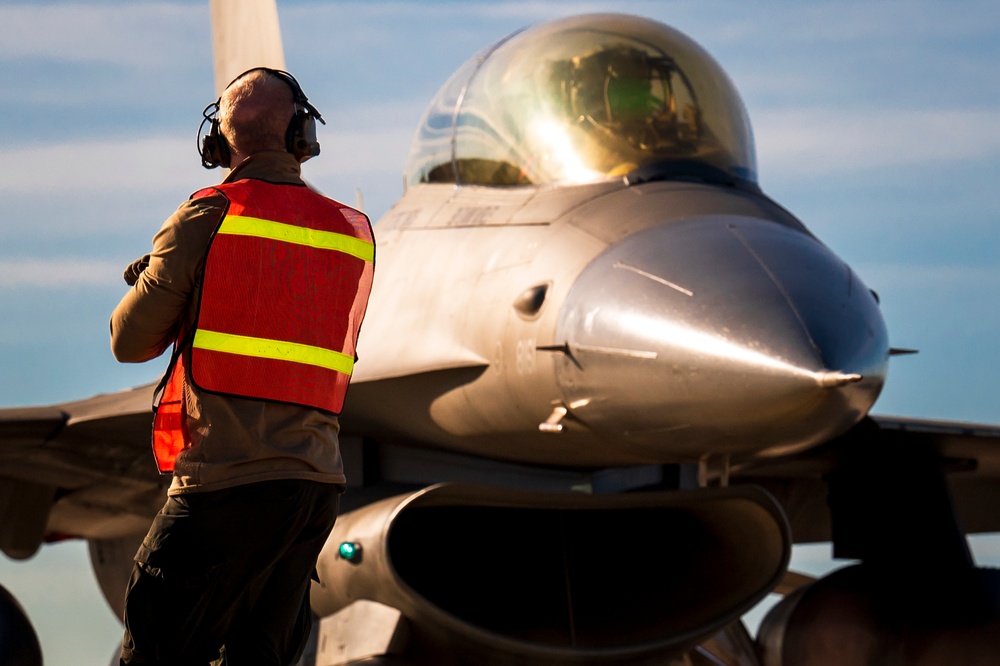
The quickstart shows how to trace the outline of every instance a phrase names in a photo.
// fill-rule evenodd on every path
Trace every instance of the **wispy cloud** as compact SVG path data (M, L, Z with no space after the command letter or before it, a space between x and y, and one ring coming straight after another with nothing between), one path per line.
M891 262L892 263L860 264L856 268L874 281L891 288L904 288L908 291L923 294L927 294L934 291L943 291L955 293L967 293L969 285L974 285L978 288L995 294L1000 287L1000 266L962 265L939 263L934 264Z
M31 146L20 146L0 152L0 192L24 194L41 193L52 190L54 182L62 194L114 191L136 194L165 190L188 191L198 170L193 139L152 138L129 141L117 141L110 139L85 139Z
M348 175L366 173L402 173L405 160L414 128L391 127L384 130L364 132L336 132L322 140L323 154L313 162L307 163L303 168L304 173L315 174L344 174Z
M784 179L790 179L906 165L935 164L972 160L1000 158L1000 109L931 111L897 109L839 112L824 108L805 108L762 111L753 120L762 173L768 178L778 175Z
M112 193L134 197L152 193L170 193L182 197L198 188L218 181L223 175L221 171L207 172L200 167L193 139L151 138L124 142L109 140L79 140L32 147L20 147L0 152L0 193L27 195L50 193L56 182L61 195ZM321 137L324 155L305 165L304 173L313 177L342 174L353 175L365 173L401 173L415 126L393 126L356 131L324 131Z
M53 61L142 65L168 64L195 46L205 47L208 43L208 2L182 5L168 2L149 3L81 4L74 3L0 6L0 58L9 59L41 58Z
M781 35L781 45L808 44L813 47L822 42L847 44L860 41L868 43L890 37L914 40L931 36L935 39L962 38L990 33L994 28L992 22L981 20L995 11L993 0L971 0L962 4L962 11L940 11L947 5L939 0L892 0L873 3L866 0L842 0L837 2L809 3L779 2L733 5L729 3L713 3L728 10L722 18L704 10L707 3L696 3L693 13L706 33L726 43L759 42L761 35L768 34Z
M121 284L122 267L112 262L75 257L49 257L51 258L8 259L0 258L0 289L36 289L64 291L83 288L103 287Z
M521 20L541 19L563 14L576 14L611 11L617 3L605 1L551 0L527 0L492 2L465 2L443 1L417 2L398 0L379 2L339 2L326 5L305 4L297 6L292 3L279 8L282 17L338 15L373 24L403 22L411 25L414 20L424 21L483 19L503 17ZM656 0L642 0L629 3L627 10L619 5L617 11L640 14L662 12L664 3ZM686 3L673 2L674 6Z

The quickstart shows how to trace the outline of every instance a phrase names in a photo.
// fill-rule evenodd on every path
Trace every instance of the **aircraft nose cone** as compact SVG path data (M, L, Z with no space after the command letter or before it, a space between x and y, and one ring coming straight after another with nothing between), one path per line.
M584 270L571 290L556 333L569 351L559 363L560 382L571 414L592 429L630 437L641 447L670 448L681 459L714 446L717 452L780 452L808 446L846 430L867 413L884 384L889 347L884 323L874 295L840 259L809 234L768 220L715 215L641 231L610 247Z

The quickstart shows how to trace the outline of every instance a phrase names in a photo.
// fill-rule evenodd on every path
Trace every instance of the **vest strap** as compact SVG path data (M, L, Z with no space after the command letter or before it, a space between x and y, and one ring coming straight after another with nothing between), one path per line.
M366 261L374 261L374 244L369 241L334 232L308 228L259 218L233 215L226 217L217 233L251 236L322 249L342 252Z
M194 348L253 357L267 358L282 361L308 364L350 375L353 371L354 359L348 355L332 350L310 345L287 341L274 340L212 331L198 328L192 344Z

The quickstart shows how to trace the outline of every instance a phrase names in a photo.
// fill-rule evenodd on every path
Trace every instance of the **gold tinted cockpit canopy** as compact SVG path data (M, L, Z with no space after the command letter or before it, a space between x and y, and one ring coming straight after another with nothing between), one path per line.
M559 20L514 33L467 62L444 85L425 112L412 145L406 168L407 182L506 185L592 182L641 173L756 183L756 165L751 129L741 98L719 65L692 40L666 25L640 17L612 14L594 14Z

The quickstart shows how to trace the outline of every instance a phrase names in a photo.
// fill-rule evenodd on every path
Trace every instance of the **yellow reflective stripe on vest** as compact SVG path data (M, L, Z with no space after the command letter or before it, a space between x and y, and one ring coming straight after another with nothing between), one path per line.
M342 252L366 261L374 261L374 244L348 235L302 227L258 218L232 215L226 217L217 233L252 236Z
M234 354L308 364L336 371L348 375L352 374L354 361L353 357L336 351L299 343L251 337L198 329L195 333L192 345L197 348Z

